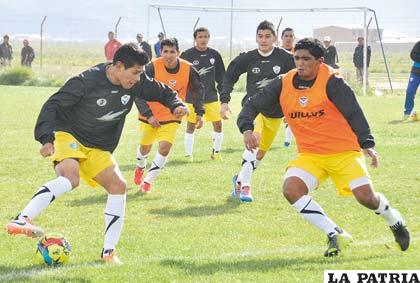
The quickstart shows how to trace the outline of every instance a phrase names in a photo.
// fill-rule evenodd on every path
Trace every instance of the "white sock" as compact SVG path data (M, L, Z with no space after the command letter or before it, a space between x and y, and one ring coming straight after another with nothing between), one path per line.
M257 150L255 150L252 152L246 149L245 148L242 158L243 158L241 171L238 175L238 179L241 183L241 187L248 186L250 186L251 182L252 174L256 167L255 166Z
M114 195L108 194L107 202L104 214L105 216L105 230L104 247L104 251L111 249L115 249L120 237L124 220L126 198L126 194L120 195Z
M137 167L142 168L142 169L146 167L147 163L148 154L144 155L141 154L140 149L140 145L137 150L136 158L137 160Z
M30 201L22 211L19 216L19 218L26 216L32 220L36 217L53 201L61 195L71 190L72 188L71 182L65 177L60 176L46 183L42 186L39 189L35 194Z
M400 223L404 224L404 222L401 216L397 210L389 206L389 202L384 195L380 193L376 193L377 196L379 200L379 206L374 212L386 220L387 224L390 226L392 226L398 223Z
M221 149L223 138L223 132L217 132L213 131L212 133L213 147L214 152L217 153L221 151Z
M293 134L290 128L290 126L286 125L285 134L285 138L284 142L287 143L291 144L289 143L291 143L293 138Z
M308 195L304 195L292 205L305 219L326 233L330 237L338 233L335 229L337 226L325 213L318 203L317 203Z
M190 133L192 134L186 132L184 136L185 155L186 156L191 156L193 153L194 137L194 133Z
M153 181L158 175L163 168L166 161L167 157L163 156L158 152L157 152L155 157L149 170L148 169L148 173L144 180L146 182L150 184L153 182Z

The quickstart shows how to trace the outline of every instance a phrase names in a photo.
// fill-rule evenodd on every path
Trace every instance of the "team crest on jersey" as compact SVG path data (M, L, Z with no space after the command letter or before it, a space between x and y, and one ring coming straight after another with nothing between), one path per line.
M103 98L99 98L101 99L98 99L96 103L97 103L98 106L102 107L106 105L107 104L107 100Z
M73 142L69 144L69 147L72 149L78 149L79 146L78 145L76 142Z
M172 88L173 87L176 85L176 80L169 80L169 84Z
M130 98L130 97L131 96L126 94L122 96L121 98L121 102L124 106L125 105L129 102Z
M260 68L256 67L255 67L253 68L252 69L252 73L256 74L260 73Z
M209 60L212 65L215 63L215 59L214 58L210 58Z
M302 107L306 107L308 103L308 98L304 96L300 97L299 98L299 103L301 106Z
M277 66L273 66L273 70L275 74L279 74L281 69L281 67L276 65Z
M198 60L194 60L193 63L193 65L199 65L199 61Z

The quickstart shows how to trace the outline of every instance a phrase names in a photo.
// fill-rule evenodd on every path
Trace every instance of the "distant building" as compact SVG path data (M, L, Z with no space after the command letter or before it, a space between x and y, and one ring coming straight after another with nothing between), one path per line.
M330 36L332 38L332 42L357 42L357 37L364 37L364 31L363 27L357 26L353 26L345 25L343 26L329 26L313 29L313 37L317 38L321 40L326 36ZM376 29L370 28L368 31L368 43L378 41L379 39L378 33ZM382 37L383 29L380 29L381 38Z

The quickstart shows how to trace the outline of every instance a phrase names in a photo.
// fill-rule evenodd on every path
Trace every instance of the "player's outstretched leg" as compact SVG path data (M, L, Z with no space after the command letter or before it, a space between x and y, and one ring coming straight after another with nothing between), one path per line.
M402 217L399 212L395 208L391 207L388 200L383 194L374 192L370 183L358 187L353 189L353 193L359 203L373 210L376 214L380 216L386 221L392 232L394 236L396 242L401 250L404 251L408 249L410 242L410 235L406 225Z
M65 159L56 166L56 171L63 175L68 176L66 177L60 176L55 179L48 182L41 186L23 210L19 214L17 217L6 225L6 230L12 235L22 234L31 237L41 237L44 233L42 229L32 224L32 221L49 205L56 199L63 194L78 186L79 181L79 177L78 173L79 167L78 161L71 159Z
M134 174L134 182L136 185L140 185L141 184L145 169L147 164L147 160L149 153L148 151L146 154L142 154L141 150L141 146L139 146L137 150L137 157L136 155L137 162Z
M336 256L352 242L352 237L336 225L326 214L320 205L308 195L309 189L314 190L318 184L316 177L307 172L302 169L294 167L290 167L286 172L283 191L284 196L300 215L310 223L324 232L328 238L328 247L324 254L326 257Z

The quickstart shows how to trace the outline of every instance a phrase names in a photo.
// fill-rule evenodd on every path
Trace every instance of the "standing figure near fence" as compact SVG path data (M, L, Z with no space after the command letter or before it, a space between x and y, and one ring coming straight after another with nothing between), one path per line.
M154 45L154 49L156 57L157 58L159 58L161 55L161 43L164 38L165 40L165 34L162 32L161 31L158 35L158 40Z
M108 61L112 61L113 59L113 57L116 51L122 44L116 38L115 40L115 36L114 32L110 31L109 33L108 31L108 37L109 41L105 44L104 48L106 60Z
M143 41L143 35L139 33L138 33L136 37L139 47L144 50L149 57L150 61L152 58L152 52L151 47L148 43L147 41Z
M0 44L0 66L10 66L13 58L13 49L9 42L9 37L7 34L3 36L3 42L4 43Z
M21 51L21 65L24 66L31 68L31 65L35 57L35 53L33 48L30 46L29 45L29 41L26 39L24 39L23 42L23 47Z
M338 69L339 67L337 63L338 63L338 54L335 46L331 44L331 37L329 36L325 36L323 41L324 45L324 63L330 66L335 69Z
M412 66L408 84L407 86L405 104L404 111L403 120L407 120L416 121L418 116L414 110L414 101L417 90L420 83L420 40L414 46L410 54L411 59L414 61Z
M364 58L363 54L364 44L364 39L363 37L359 37L357 38L358 44L355 49L353 56L353 61L354 65L356 68L356 74L358 82L361 84L363 83L363 74L364 76L363 67L363 62ZM368 84L368 70L370 62L371 52L371 48L368 44L367 49L367 57L366 74L367 72L366 81L367 86Z

